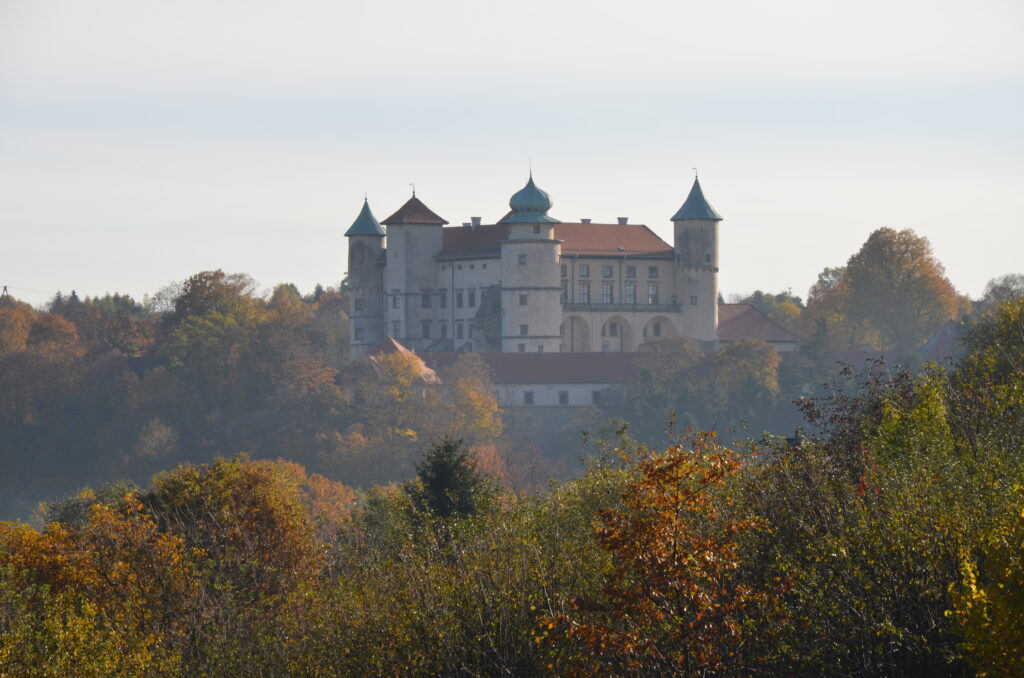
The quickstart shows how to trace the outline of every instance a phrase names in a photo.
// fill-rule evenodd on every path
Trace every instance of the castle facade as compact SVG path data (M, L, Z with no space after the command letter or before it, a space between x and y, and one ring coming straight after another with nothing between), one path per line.
M451 226L414 195L392 215L378 223L367 202L345 235L349 239L350 335L352 356L364 355L387 336L421 354L459 352L546 353L559 352L633 352L642 343L655 338L681 336L712 344L717 341L718 317L719 216L706 199L696 178L686 200L671 219L674 226L673 244L666 243L645 225L628 224L624 218L615 224L561 222L548 214L553 204L549 195L535 184L531 174L527 184L510 198L510 212L496 224L485 225L477 218L460 226Z

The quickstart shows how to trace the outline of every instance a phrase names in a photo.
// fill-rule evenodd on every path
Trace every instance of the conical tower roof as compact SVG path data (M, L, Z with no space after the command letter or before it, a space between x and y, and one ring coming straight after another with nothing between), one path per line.
M397 211L382 222L386 226L407 224L430 225L444 225L450 223L431 210L421 201L414 195Z
M695 181L685 202L672 218L672 221L689 220L700 220L721 221L722 217L709 205L703 193L698 179L695 176Z
M364 199L364 204L357 218L345 233L345 237L358 236L363 235L384 237L385 233L370 209L368 204L368 200Z

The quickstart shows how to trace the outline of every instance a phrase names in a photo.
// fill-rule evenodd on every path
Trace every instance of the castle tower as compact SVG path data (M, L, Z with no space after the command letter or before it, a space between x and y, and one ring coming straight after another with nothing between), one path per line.
M443 249L443 228L448 222L436 214L417 198L414 192L411 198L397 211L382 222L387 228L387 264L384 277L384 333L395 338L408 347L423 352L438 338L437 322L439 305L434 256Z
M561 252L561 241L554 239L554 224L559 222L546 214L552 205L550 196L535 185L531 174L526 186L512 196L509 202L512 212L500 222L509 225L509 238L501 243L502 352L557 352L561 341L560 328L562 317L559 263Z
M722 219L707 201L696 178L685 202L672 218L674 226L674 247L677 264L674 284L681 311L681 334L698 340L711 342L717 340L718 313L719 223Z
M351 291L349 310L350 345L352 357L363 355L383 338L383 265L380 261L384 246L385 233L370 210L367 200L364 204L359 214L344 236L348 238L348 281Z

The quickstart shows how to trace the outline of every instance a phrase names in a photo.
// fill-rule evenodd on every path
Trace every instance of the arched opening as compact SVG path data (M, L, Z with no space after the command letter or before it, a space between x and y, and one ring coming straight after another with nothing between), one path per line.
M564 329L565 334L564 341L570 352L591 352L591 342L590 329L585 319L580 316L573 315L568 317L565 324Z
M612 316L603 324L601 332L601 352L630 352L635 350L632 328L626 319L621 316Z
M643 330L643 342L658 340L656 339L675 337L677 333L673 322L665 316L655 316L646 323Z

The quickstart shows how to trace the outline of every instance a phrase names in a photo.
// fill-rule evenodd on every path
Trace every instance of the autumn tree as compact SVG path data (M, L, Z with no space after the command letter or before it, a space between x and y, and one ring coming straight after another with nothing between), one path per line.
M842 348L860 348L856 343L864 341L876 349L894 351L904 356L915 352L939 326L958 312L960 300L941 263L934 257L929 241L908 229L900 231L885 227L874 231L859 251L851 257L839 276L827 275L812 289L808 303L808 318L815 322L823 322L830 333L836 334Z
M717 445L710 435L699 435L655 453L642 448L622 452L632 471L621 493L621 506L602 510L595 536L598 544L612 556L612 568L599 599L576 599L572 610L547 621L548 640L565 648L553 670L560 675L746 675L758 664L745 635L745 618L755 605L775 592L751 588L740 579L740 543L746 534L766 528L758 518L733 513L723 490L737 479L742 464L734 453Z

